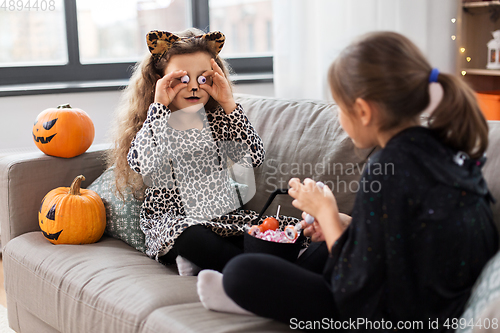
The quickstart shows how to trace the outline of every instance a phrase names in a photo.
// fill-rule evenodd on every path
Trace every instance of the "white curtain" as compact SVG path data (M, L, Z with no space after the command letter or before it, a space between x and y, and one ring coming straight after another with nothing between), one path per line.
M274 84L276 97L287 98L306 98L331 100L326 76L328 67L342 49L356 37L369 31L384 30L396 31L410 38L422 51L427 57L432 65L443 72L455 73L455 60L459 47L451 37L456 34L456 23L452 23L451 19L456 17L460 0L273 0L274 40Z

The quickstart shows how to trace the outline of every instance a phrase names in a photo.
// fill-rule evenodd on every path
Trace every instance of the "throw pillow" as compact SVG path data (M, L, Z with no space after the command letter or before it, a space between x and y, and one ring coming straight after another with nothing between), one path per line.
M462 316L466 321L464 322L469 323L473 319L474 323L479 319L481 314L492 301L500 297L500 251L486 264L477 280L474 286L470 297L466 305L464 314ZM463 328L459 327L456 331L458 333L471 333L473 329L473 326L468 326Z
M142 202L135 199L131 193L126 193L124 197L125 201L115 194L115 186L114 167L107 170L91 184L88 188L99 194L106 208L106 234L123 241L141 252L145 252L145 236L140 227L140 220L139 216L141 208Z

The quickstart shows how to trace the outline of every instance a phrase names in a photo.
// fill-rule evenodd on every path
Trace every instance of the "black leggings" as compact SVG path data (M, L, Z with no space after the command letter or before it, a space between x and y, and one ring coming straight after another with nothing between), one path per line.
M292 263L271 255L261 254L244 254L233 259L227 264L223 271L223 283L224 289L228 296L243 308L260 316L274 319L290 325L292 318L302 321L320 321L324 318L334 319L339 317L334 301L333 295L329 285L318 270L319 266L325 267L327 256L326 245L322 245L308 249L304 254L311 250L313 254L303 258L299 257L303 262ZM314 261L314 265L309 264Z
M175 241L173 248L165 255L159 258L160 262L171 264L175 262L175 258L179 255L195 264L203 269L212 269L221 272L229 260L238 255L243 253L243 236L239 236L223 237L218 235L207 227L200 225L196 225L187 228Z

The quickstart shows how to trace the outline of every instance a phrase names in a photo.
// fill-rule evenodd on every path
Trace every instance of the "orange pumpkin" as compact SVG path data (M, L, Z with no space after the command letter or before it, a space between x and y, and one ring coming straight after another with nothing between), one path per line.
M104 205L98 194L94 191L80 188L81 182L86 178L81 175L75 178L70 188L66 187L61 187L51 190L43 199L40 207L38 216L39 220L39 225L45 238L54 244L87 244L97 242L102 236L104 232L106 224L106 214Z
M36 145L41 151L48 155L69 158L82 154L90 147L94 139L95 132L93 123L87 113L80 109L73 108L68 104L58 106L56 109L50 108L42 111L37 117L33 127L33 138Z

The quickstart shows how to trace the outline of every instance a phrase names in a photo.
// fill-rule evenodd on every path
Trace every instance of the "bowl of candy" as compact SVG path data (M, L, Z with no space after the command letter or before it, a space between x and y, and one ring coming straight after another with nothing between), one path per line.
M260 225L249 226L244 234L244 252L249 253L265 253L275 255L292 262L296 260L306 238L301 231L302 227L301 223L286 226L283 231L279 229L279 215L280 205L275 218L271 217L266 218ZM259 221L263 214L278 194L288 194L288 189L277 189L271 195L265 205L258 218ZM306 214L305 220L306 224L311 225L315 220L313 216ZM321 181L315 184L321 189L325 186Z
M294 262L297 258L302 247L305 237L300 231L293 235L288 234L284 231L280 230L278 221L279 217L279 205L276 217L268 217L259 225L249 226L247 230L244 234L244 253L263 253L275 255L289 261ZM293 226L289 226L286 228L293 228Z

